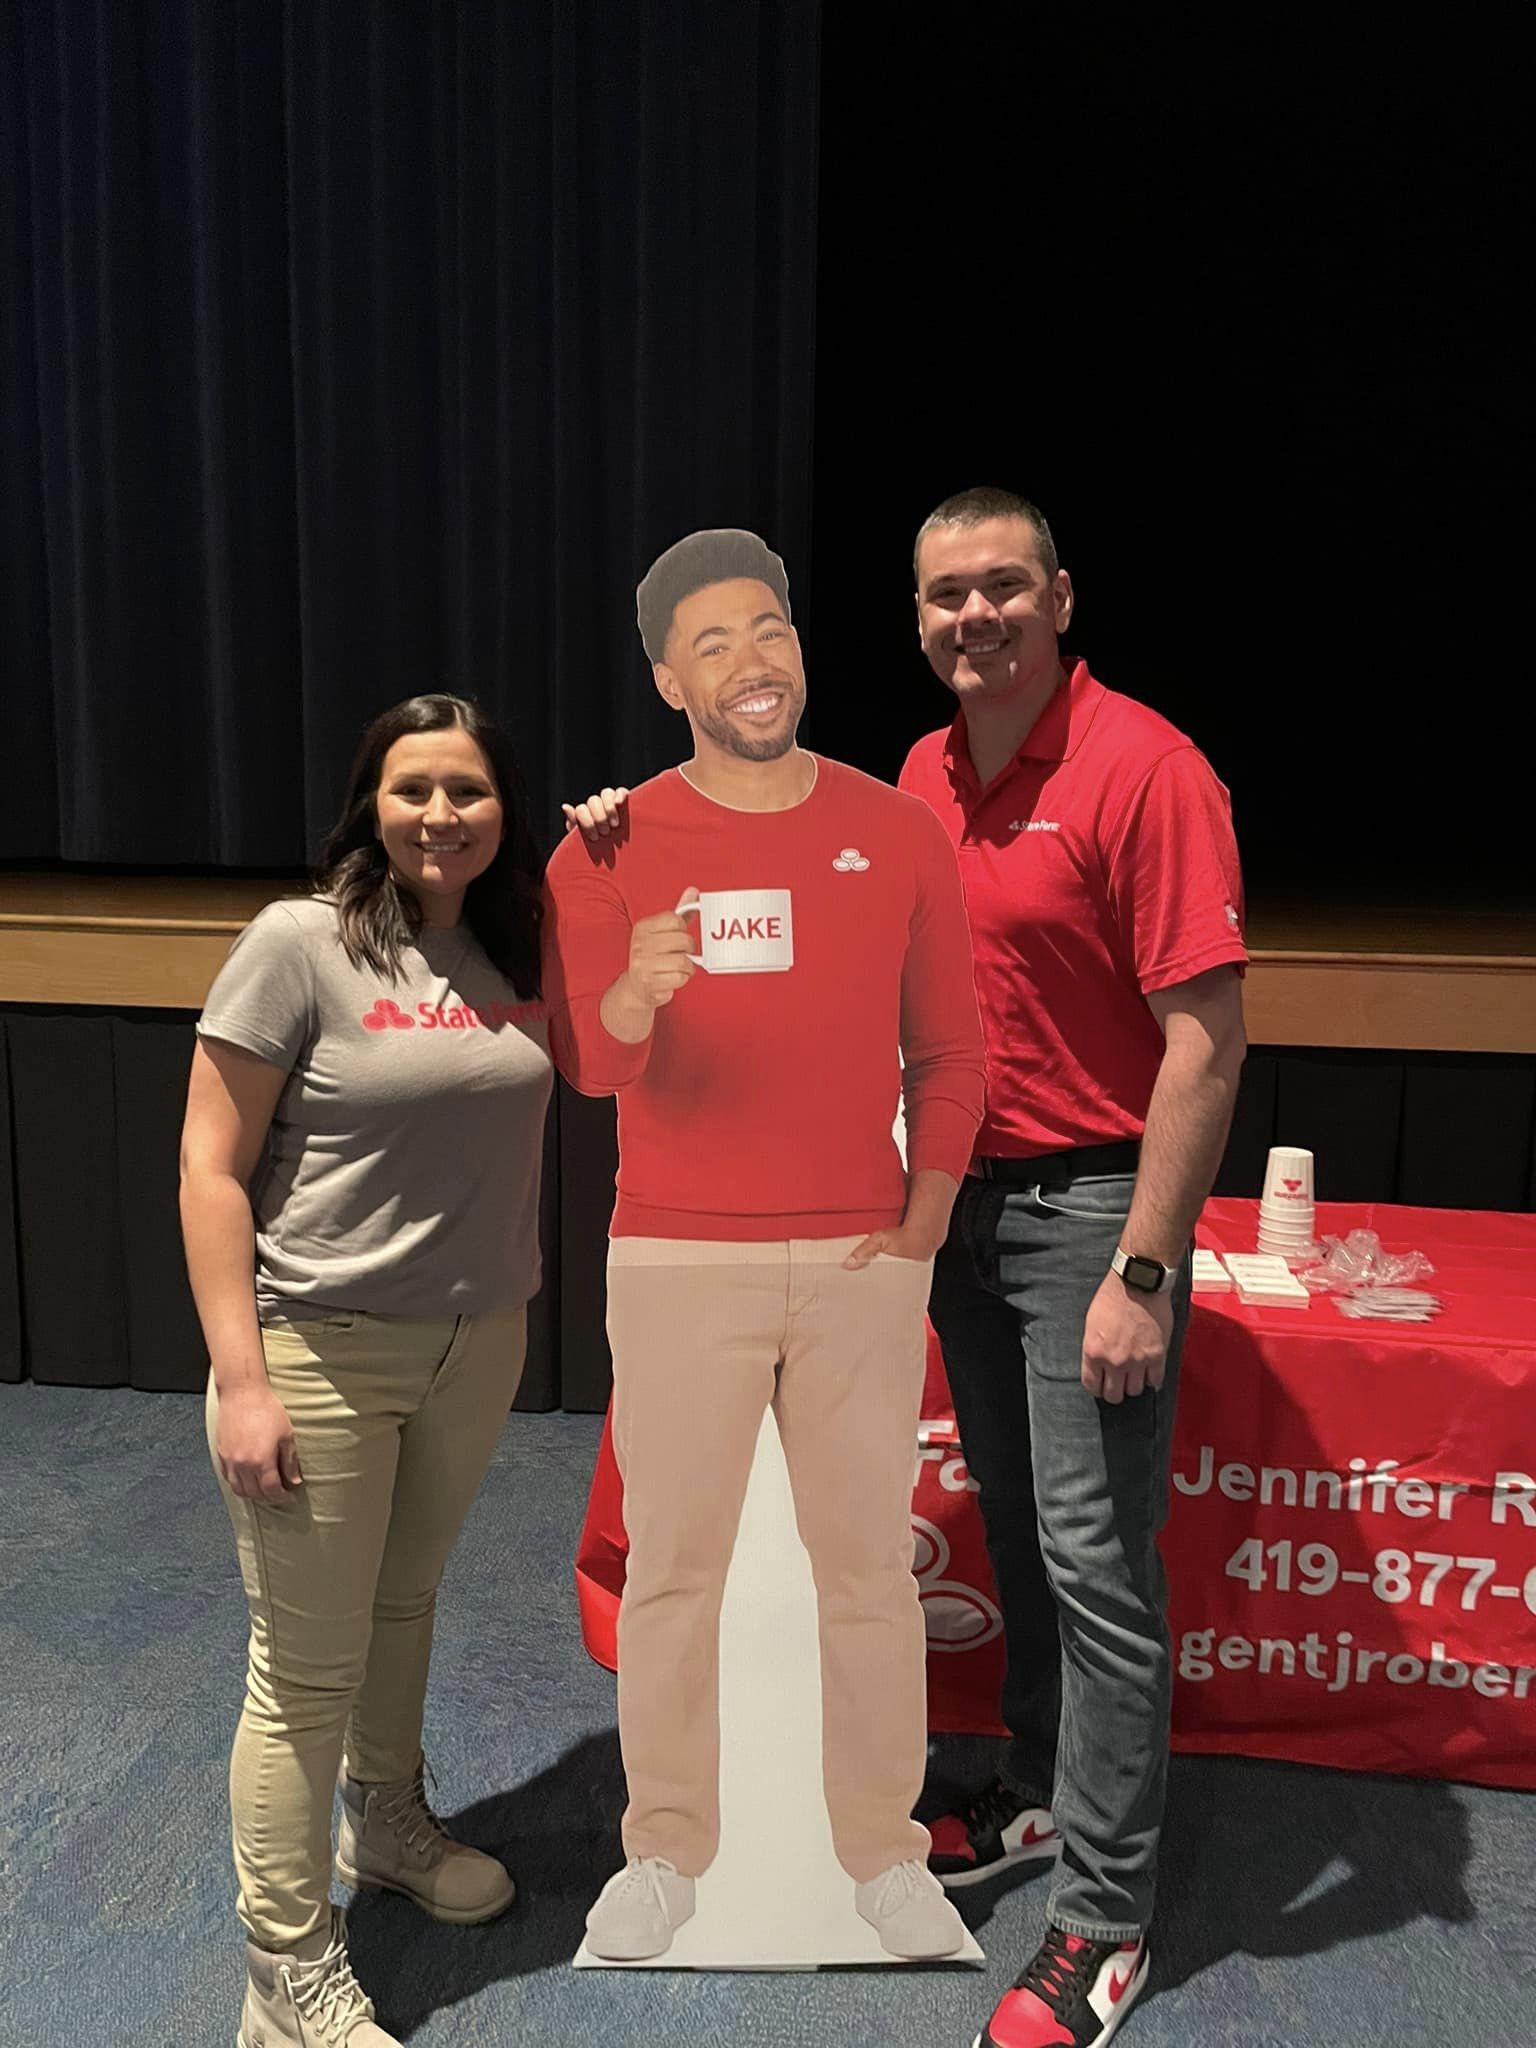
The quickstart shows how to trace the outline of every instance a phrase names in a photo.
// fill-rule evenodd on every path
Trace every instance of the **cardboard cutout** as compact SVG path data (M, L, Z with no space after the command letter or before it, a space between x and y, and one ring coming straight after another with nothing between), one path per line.
M628 1571L618 1629L620 1730L630 1797L623 1830L628 1867L595 1905L581 1960L669 1966L775 1967L980 1957L926 1867L927 1833L910 1820L926 1760L923 1616L912 1571L911 1474L922 1399L934 1225L917 1195L963 1175L982 1108L985 1071L955 851L897 792L794 747L805 691L782 565L752 534L694 534L661 557L637 592L641 628L661 695L690 719L694 760L632 793L628 832L599 850L572 834L549 862L546 964L553 1052L566 1078L586 1093L618 1093L621 1170L608 1261L608 1329L614 1360L613 1442L624 1481ZM908 1176L890 1122L903 1094L914 1167Z
M788 1472L774 1419L765 1415L734 1551L720 1621L720 1848L714 1863L698 1882L696 1915L678 1931L667 1954L646 1963L606 1963L582 1945L575 1959L577 1968L799 1969L897 1964L854 1908L851 1887L836 1858L821 1780L821 1686L815 1591L808 1557L796 1531ZM971 1935L949 1962L982 1966L983 1953ZM762 1912L766 1896L780 1902L772 1916Z

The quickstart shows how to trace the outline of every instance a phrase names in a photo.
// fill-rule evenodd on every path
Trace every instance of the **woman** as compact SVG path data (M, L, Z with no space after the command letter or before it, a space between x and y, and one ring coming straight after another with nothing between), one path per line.
M182 1216L189 1271L210 1356L208 1442L233 1525L251 1614L248 1683L231 1765L234 1850L249 1959L241 2048L394 2048L349 1970L343 1916L331 1907L331 1814L339 1767L343 1805L337 1867L348 1884L401 1890L439 1920L484 1921L510 1905L515 1885L499 1861L450 1840L426 1802L420 1741L436 1588L518 1387L526 1350L526 1303L540 1284L538 1217L543 1124L553 1081L539 980L541 871L508 743L471 703L423 695L382 714L364 735L312 897L269 905L237 940L199 1022L182 1147Z

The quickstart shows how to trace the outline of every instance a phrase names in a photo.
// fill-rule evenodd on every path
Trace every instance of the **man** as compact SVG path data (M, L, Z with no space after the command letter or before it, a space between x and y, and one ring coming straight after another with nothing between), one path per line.
M1058 649L1075 601L1043 514L1014 493L976 489L945 501L921 527L914 556L920 641L933 669L959 702L953 725L913 746L899 780L943 820L961 859L988 1059L988 1110L936 1270L929 1312L943 1348L967 1461L978 1486L1009 1653L1002 1714L1012 1736L995 1779L968 1809L934 1823L932 1866L953 1888L1035 1857L1061 1855L1043 1942L981 2037L989 2048L1103 2047L1143 1988L1166 1772L1171 1669L1157 1534L1166 1517L1177 1363L1188 1310L1188 1244L1223 1153L1245 1048L1241 1007L1241 881L1227 794L1191 742L1154 712L1104 688ZM619 815L624 793L609 790L566 815L595 836Z
M924 1371L924 1316L933 1265L982 1115L985 1073L957 856L923 804L794 744L807 694L782 563L754 534L696 533L663 554L638 588L639 625L659 693L691 726L692 759L633 792L628 832L594 846L574 832L554 853L547 872L545 968L552 1054L580 1092L618 1095L620 1165L607 1273L615 1451L624 1480L629 1569L619 1623L619 1725L630 1798L622 1829L627 1865L605 1888L588 1921L588 1947L608 1960L665 1954L719 1843L717 1617L764 1408L773 1405L818 1592L825 1790L835 1847L861 1912L893 1956L938 1957L960 1949L965 1928L926 1864L930 1837L910 1819L925 1766L924 1630L912 1566L909 1490ZM891 1134L899 1094L906 1109L908 1171Z
M1224 1150L1243 1058L1241 880L1227 794L1193 744L1154 712L1105 688L1058 651L1075 599L1043 515L1012 493L973 489L945 502L924 522L914 549L919 635L931 667L959 702L953 724L914 745L898 780L942 818L961 858L989 1067L987 1114L936 1270L929 1312L943 1350L969 1469L976 1480L1005 1626L1007 1747L996 1779L970 1808L935 1823L933 1866L950 1886L974 1882L1028 1857L1061 1851L1044 1941L981 2037L996 2048L1105 2043L1142 1989L1166 1776L1171 1667L1158 1533L1166 1517L1178 1355L1188 1313L1188 1246Z

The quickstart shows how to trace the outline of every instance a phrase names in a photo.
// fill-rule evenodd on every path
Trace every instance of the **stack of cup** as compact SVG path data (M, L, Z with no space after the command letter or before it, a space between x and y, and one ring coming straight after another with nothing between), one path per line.
M1274 1147L1269 1154L1263 1197L1260 1203L1258 1249L1293 1261L1305 1258L1313 1244L1315 1221L1314 1165L1312 1152L1300 1148Z

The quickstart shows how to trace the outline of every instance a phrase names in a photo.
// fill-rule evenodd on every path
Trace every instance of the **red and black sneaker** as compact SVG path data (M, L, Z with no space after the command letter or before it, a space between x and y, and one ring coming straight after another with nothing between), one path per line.
M1142 1990L1150 1967L1146 1937L1127 1943L1095 1943L1050 1926L1040 1949L994 2012L974 2048L1104 2048Z
M931 1844L929 1868L948 1889L961 1888L983 1881L1020 1862L1055 1854L1059 1839L1050 1811L1026 1800L997 1778L963 1810L937 1818L930 1826Z

